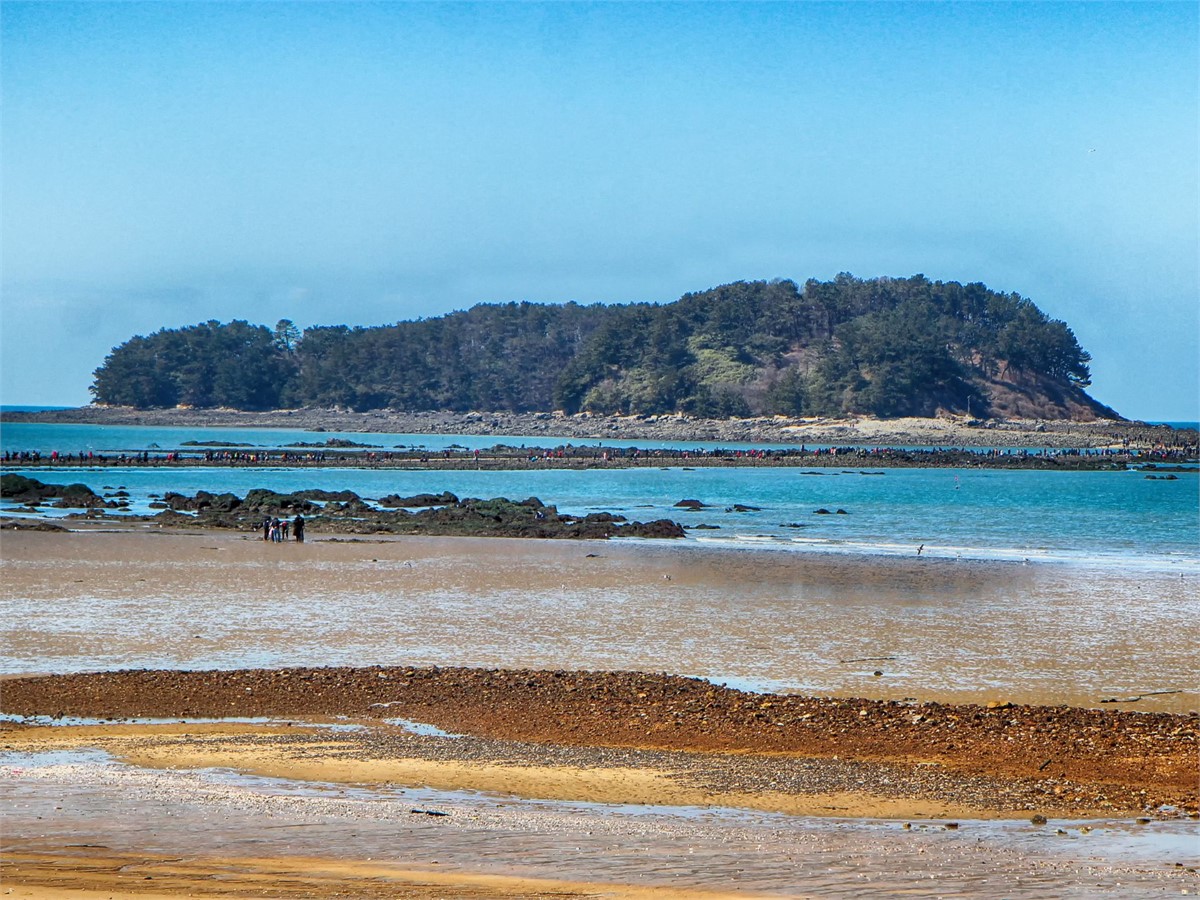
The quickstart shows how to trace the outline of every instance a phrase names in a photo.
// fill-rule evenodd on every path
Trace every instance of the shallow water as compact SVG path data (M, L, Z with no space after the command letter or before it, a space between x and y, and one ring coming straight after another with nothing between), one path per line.
M375 860L422 868L593 881L773 892L787 896L840 895L856 892L997 898L1031 891L1061 897L1158 895L1196 889L1200 829L1195 822L1159 822L1141 826L1119 821L1082 823L960 822L954 831L935 821L906 828L898 821L816 820L726 808L646 807L527 800L478 792L296 782L215 769L158 772L120 764L98 752L80 751L69 755L0 753L0 807L10 839L53 845L99 843L114 851L266 857L293 855Z
M254 487L289 492L307 489L352 490L364 498L449 491L461 497L536 497L574 516L603 509L634 520L675 519L686 526L713 526L690 531L684 543L805 553L914 556L920 546L924 557L1071 563L1120 571L1147 570L1200 575L1200 495L1194 470L1171 481L1147 480L1142 471L1102 472L918 469L807 472L790 468L674 468L561 471L436 471L349 469L165 468L80 468L56 472L37 469L13 471L43 481L84 483L101 495L127 490L132 513L153 513L151 498L173 491L191 496L199 490L243 496ZM698 499L709 507L694 512L675 507L681 499ZM47 506L42 514L67 514Z

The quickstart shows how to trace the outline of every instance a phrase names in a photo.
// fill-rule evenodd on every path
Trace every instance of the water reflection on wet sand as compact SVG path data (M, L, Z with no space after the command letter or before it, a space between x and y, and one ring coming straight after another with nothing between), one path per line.
M55 672L136 667L190 668L303 665L394 664L666 671L712 678L735 686L825 694L963 702L1003 701L1087 706L1142 695L1130 708L1176 711L1196 710L1195 647L1200 645L1200 604L1191 581L1163 571L1129 573L1071 565L833 556L765 551L719 551L674 545L414 538L276 545L229 534L20 534L6 535L3 562L5 672Z
M308 784L214 770L154 772L116 764L86 750L69 760L8 753L0 761L7 788L1 801L7 832L19 848L98 844L114 854L128 851L229 857L315 856L378 861L419 868L583 881L766 892L795 896L893 892L989 898L1050 890L1054 896L1134 896L1196 887L1196 823L1178 822L1141 826L1115 822L1070 823L962 822L952 831L939 822L912 826L884 821L813 820L727 809L614 807L600 804L524 801L498 795L385 787Z

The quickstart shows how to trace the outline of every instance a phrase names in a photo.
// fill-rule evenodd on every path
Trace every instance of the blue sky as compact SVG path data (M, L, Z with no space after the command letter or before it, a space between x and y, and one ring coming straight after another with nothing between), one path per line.
M1200 381L1198 6L1193 3L681 3L24 3L2 0L2 28L0 400L6 403L84 404L92 373L112 347L135 335L210 319L370 325L439 314L485 301L660 301L738 279L926 274L1021 293L1070 325L1094 358L1092 394L1131 418L1196 419Z

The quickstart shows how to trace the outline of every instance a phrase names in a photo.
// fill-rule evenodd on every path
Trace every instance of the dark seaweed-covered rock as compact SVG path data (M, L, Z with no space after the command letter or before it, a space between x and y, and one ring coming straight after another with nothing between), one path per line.
M601 523L622 523L628 520L623 516L605 512L589 513L585 518L586 521Z
M165 509L153 517L153 520L160 525L175 526L198 526L213 523L205 521L198 517L190 516L185 513L170 509Z
M447 491L439 495L425 493L404 497L393 494L380 498L378 502L380 506L394 508L398 507L415 508L457 504L460 499L451 492Z
M208 511L216 513L231 512L242 505L242 500L235 495L227 492L217 495L212 494L208 491L200 490L192 497L172 492L167 492L160 501L150 504L153 508L165 508L177 511L189 511L193 512Z
M296 499L319 502L337 502L344 503L356 501L362 499L354 492L349 490L333 491L318 489L309 489L296 492L288 496Z
M65 486L58 484L48 484L35 479L13 474L6 474L0 477L0 496L14 499L24 502L37 502L62 496Z
M85 484L75 483L66 485L43 483L35 479L13 474L0 475L0 496L13 499L31 505L36 505L48 500L57 500L53 505L57 508L115 508L116 504L101 497Z
M316 504L301 496L294 494L283 495L266 489L252 489L247 495L243 503L243 508L250 512L277 515L284 513L294 514L299 513L307 514L317 512L320 508ZM347 492L355 500L359 499L355 493Z
M685 536L683 528L679 523L665 519L660 519L645 523L631 523L621 526L615 536L626 537L664 538L681 538Z
M362 443L347 439L341 438L330 438L323 442L294 442L286 445L287 448L345 448L343 449L355 448L376 449L382 446L377 444Z
M265 517L291 517L298 514L304 515L310 533L478 536L598 539L621 536L664 538L684 537L683 527L669 519L639 524L609 512L595 512L582 517L560 514L555 506L544 504L537 496L518 501L502 497L489 499L470 498L460 499L449 493L420 495L415 498L386 497L385 501L400 500L403 505L392 508L376 508L352 492L301 491L288 495L255 488L243 500L230 493L215 495L202 490L192 497L170 492L150 506L164 511L153 517L160 524L257 530ZM437 502L410 512L421 498ZM318 498L331 498L322 505L313 501Z
M707 505L696 499L684 499L674 504L674 508L680 508L694 510L707 508Z
M81 483L75 483L60 487L59 498L53 506L61 508L96 508L105 507L114 508L116 504L99 496L87 486Z
M7 530L14 530L48 532L69 532L69 529L57 524L41 519L5 519L0 522L0 529Z
M551 538L602 539L617 536L644 537L684 537L681 525L665 520L648 523L629 523L621 516L600 512L581 517L561 515L555 506L545 504L536 497L521 501L499 498L486 499L466 498L452 504L427 508L414 513L403 510L376 512L373 517L354 524L367 528L373 526L378 531L407 534Z
M349 500L341 503L334 501L326 503L323 511L327 515L360 518L373 516L377 512L367 503L357 496Z

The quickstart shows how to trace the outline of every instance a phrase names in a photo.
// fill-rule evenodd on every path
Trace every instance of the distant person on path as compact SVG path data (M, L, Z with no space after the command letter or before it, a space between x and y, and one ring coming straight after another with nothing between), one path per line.
M295 542L304 542L304 534L305 522L302 516L298 514L295 518L293 524L293 531Z

